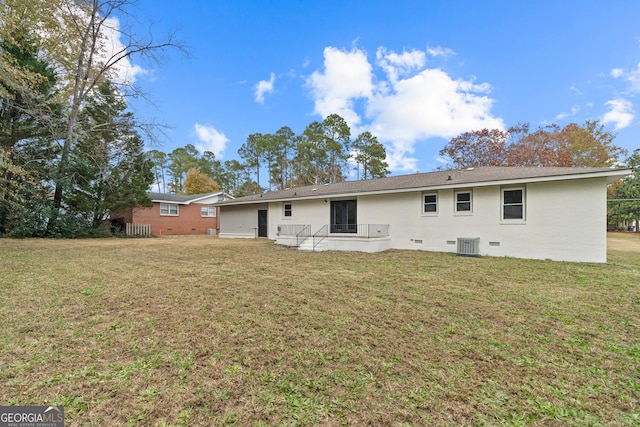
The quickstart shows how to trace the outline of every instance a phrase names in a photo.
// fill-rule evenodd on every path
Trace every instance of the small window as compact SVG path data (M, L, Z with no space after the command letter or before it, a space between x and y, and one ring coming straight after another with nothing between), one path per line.
M169 216L178 216L179 212L178 211L178 205L176 204L160 204L160 215Z
M290 203L285 203L283 206L283 213L284 217L291 217L292 215L292 204Z
M216 217L216 208L213 206L202 206L201 209L201 216L204 217Z
M426 214L437 214L438 212L437 199L437 194L424 194L423 197L423 213Z
M459 192L455 193L455 211L458 213L468 213L472 212L472 194L469 190L464 192Z
M507 189L503 190L502 195L503 206L502 207L502 220L525 220L524 212L525 214L524 205L524 189L520 188L518 189Z

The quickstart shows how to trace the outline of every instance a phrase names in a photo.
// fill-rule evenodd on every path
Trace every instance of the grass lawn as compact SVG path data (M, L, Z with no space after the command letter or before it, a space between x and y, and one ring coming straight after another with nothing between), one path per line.
M67 425L147 425L151 426L270 425L640 425L640 241L637 234L611 234L608 265L492 258L462 258L447 254L412 251L391 251L375 254L335 252L303 253L262 240L228 240L209 237L88 240L0 240L0 405L64 405Z

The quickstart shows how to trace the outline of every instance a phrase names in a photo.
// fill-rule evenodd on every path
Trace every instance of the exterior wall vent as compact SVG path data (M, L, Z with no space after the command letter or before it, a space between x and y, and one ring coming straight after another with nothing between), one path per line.
M457 255L460 256L479 257L479 244L480 238L457 238Z

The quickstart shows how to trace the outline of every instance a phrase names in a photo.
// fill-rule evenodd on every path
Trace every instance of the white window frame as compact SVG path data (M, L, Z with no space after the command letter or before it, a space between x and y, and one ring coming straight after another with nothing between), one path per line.
M160 203L160 215L163 216L179 216L179 205L174 203ZM175 208L175 213L172 213L173 208ZM162 213L164 209L166 212Z
M501 189L501 204L500 209L501 221L505 223L524 223L526 220L526 191L525 187L507 187ZM522 206L522 218L504 218L504 210L506 205L505 200L505 191L522 191L522 199L521 203L512 203L508 206Z
M473 191L469 190L454 191L454 210L455 214L462 215L471 215L473 212ZM469 203L469 210L458 210L459 203ZM458 196L464 194L469 194L469 201L459 201Z
M203 205L201 207L201 217L216 217L216 207L213 206Z
M291 219L292 217L292 210L293 212L292 203L290 202L284 202L283 205L283 210L282 212L283 218L287 219Z
M434 216L438 215L439 209L439 196L437 192L426 192L422 194L422 216ZM427 202L426 199L429 195L435 197L435 202ZM436 207L434 211L427 211L426 209L427 205Z

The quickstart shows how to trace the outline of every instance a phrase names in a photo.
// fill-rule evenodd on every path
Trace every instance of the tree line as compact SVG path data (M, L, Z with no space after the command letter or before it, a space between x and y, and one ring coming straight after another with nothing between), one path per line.
M211 152L199 153L191 144L166 154L156 150L144 150L154 138L153 124L144 124L128 110L128 98L145 94L119 73L132 57L160 64L167 49L185 50L172 33L162 38L137 34L123 21L113 20L114 15L126 18L133 3L119 0L5 0L0 3L0 236L70 237L97 234L110 217L134 207L151 205L148 191L152 188L178 193L193 193L219 188L237 196L261 191L311 183L337 182L345 179L352 164L356 164L361 178L368 179L389 174L384 148L370 132L363 132L352 141L349 127L341 117L332 114L321 122L313 122L299 136L285 126L273 134L251 134L238 152L240 160L218 161ZM124 45L112 50L114 32ZM261 170L267 170L267 177L260 177Z
M161 61L162 52L168 49L183 49L170 33L165 38L140 37L123 21L116 21L113 16L127 17L127 8L132 4L118 0L5 0L0 3L0 235L19 236L71 237L95 234L110 215L122 209L151 204L147 191L153 182L152 165L144 150L144 137L148 128L127 111L127 97L141 94L138 88L119 73L133 56L150 61ZM123 46L113 49L112 33L117 33Z
M369 131L352 138L350 129L343 118L335 114L311 123L298 135L286 125L269 134L256 133L249 135L238 151L238 160L219 161L212 152L199 153L192 144L167 153L144 150L153 137L149 124L142 123L127 108L127 98L142 93L132 83L118 78L118 68L133 56L153 62L162 62L162 54L168 49L184 50L172 32L163 38L143 37L130 31L128 26L117 27L111 18L116 14L125 16L130 3L119 0L5 0L0 3L0 236L76 237L97 233L110 216L127 209L151 204L148 193L151 187L163 192L194 193L222 190L237 196L297 186L340 182L355 174L358 179L378 178L389 174L385 148ZM487 129L464 133L451 139L440 153L452 160L448 167L461 168L472 166L611 166L625 153L613 144L614 137L597 122L588 121L582 125L571 124L563 128L553 125L530 131L528 125L517 125L505 131ZM612 197L626 201L615 205L615 217L629 220L640 217L637 201L640 186L635 176L612 188ZM125 43L122 48L109 53L107 35L115 31ZM627 160L627 166L639 167L640 153L637 149Z
M371 179L387 176L389 172L384 145L368 131L362 132L352 141L350 127L340 115L333 114L320 121L313 121L298 136L287 126L280 127L276 132L267 134L259 133L250 134L238 151L239 160L218 161L213 152L207 151L201 154L191 143L167 153L155 149L148 152L149 158L153 165L154 186L158 191L185 194L195 194L221 190L237 197L269 190L277 190L297 186L342 182L354 171L357 179Z

